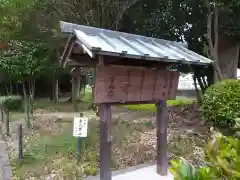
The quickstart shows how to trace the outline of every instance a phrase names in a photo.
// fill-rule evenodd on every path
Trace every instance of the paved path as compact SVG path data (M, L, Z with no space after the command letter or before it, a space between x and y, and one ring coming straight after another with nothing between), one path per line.
M156 173L156 167L155 163L151 163L153 164L143 164L131 167L129 167L125 169L114 171L112 173L112 180L147 180L145 179L154 180L174 180L174 178L172 174L170 173L169 172L167 176L161 176ZM100 180L100 175L93 177L88 177L83 180Z

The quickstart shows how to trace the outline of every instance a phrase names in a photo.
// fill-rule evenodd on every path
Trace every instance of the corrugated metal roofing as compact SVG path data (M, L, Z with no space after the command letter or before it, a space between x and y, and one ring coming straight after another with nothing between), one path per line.
M148 37L126 33L114 31L74 24L66 22L61 21L60 24L62 32L75 34L77 38L77 43L79 43L89 54L93 55L97 54L115 56L123 56L127 58L142 59L146 60L161 61L176 62L192 64L208 64L212 62L211 60L188 49L187 49L185 44L181 43Z

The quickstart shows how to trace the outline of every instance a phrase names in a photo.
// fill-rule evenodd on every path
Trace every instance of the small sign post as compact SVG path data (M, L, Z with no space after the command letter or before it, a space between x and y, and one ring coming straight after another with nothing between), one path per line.
M83 117L83 112L82 114L81 112L80 117L74 117L74 123L73 132L73 136L78 138L77 156L77 161L80 162L81 156L81 138L86 137L87 137L88 122L88 118L87 117Z

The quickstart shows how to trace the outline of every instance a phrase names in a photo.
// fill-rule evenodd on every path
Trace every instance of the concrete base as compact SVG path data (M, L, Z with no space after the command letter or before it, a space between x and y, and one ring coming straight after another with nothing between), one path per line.
M124 170L116 171L112 173L112 180L150 180L174 180L174 179L173 175L169 172L170 173L166 176L161 176L156 173L156 165L146 166L148 165L139 165L141 166L132 167L128 169ZM95 177L88 178L85 180L97 180L101 179L97 176Z
M156 166L150 166L148 167L142 168L134 171L123 174L118 175L114 176L113 176L112 180L148 180L146 179L153 180L174 180L174 179L173 175L169 173L167 176L161 176L156 173Z

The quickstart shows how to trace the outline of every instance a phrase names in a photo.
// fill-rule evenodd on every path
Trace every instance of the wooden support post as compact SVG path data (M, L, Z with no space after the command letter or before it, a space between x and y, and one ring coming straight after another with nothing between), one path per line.
M22 163L23 155L23 136L22 125L19 125L18 130L18 146L19 150L18 155L19 165L23 164Z
M81 84L81 80L80 73L76 78L76 99L79 100L80 98Z
M4 122L4 108L3 104L0 104L0 117L2 122Z
M6 117L5 122L6 127L5 125L6 129L6 136L10 136L9 122L10 120L9 113L8 109L5 109L5 113Z
M167 147L167 137L168 119L168 111L166 103L166 101L161 101L156 104L156 120L157 138L157 173L162 176L163 176L167 175L168 171L168 166Z
M100 123L100 180L111 180L111 137L110 132L111 114L111 108L110 104L101 104L99 105Z
M72 100L74 111L77 112L78 111L77 96L77 82L75 77L73 75L72 78Z

